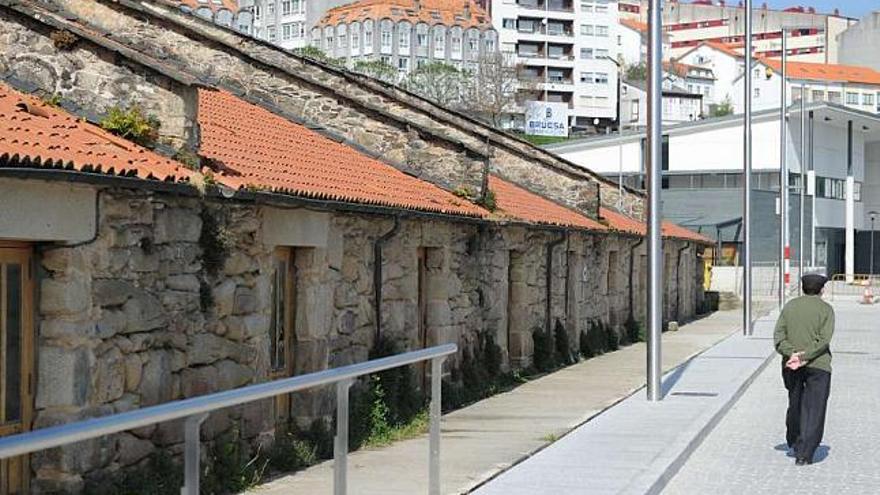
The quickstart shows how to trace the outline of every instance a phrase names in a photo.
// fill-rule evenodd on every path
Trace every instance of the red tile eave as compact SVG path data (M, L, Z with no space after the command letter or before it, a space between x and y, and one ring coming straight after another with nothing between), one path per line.
M485 218L490 212L434 185L403 173L393 167L323 135L223 91L199 89L199 121L201 129L201 154L221 165L214 176L217 181L235 189L260 190L319 200L395 208L457 216Z
M610 209L604 207L600 209L600 218L604 220L607 224L609 229L629 235L645 236L647 232L646 225L639 221ZM664 238L671 239L676 239L701 243L706 244L713 244L712 240L698 233L668 221L662 221L662 233Z
M34 97L17 91L0 82L0 156L5 156L4 162L18 156L18 163L26 162L28 167L39 168L66 169L81 172L172 182L187 182L195 173L174 161L131 142L113 135L94 125L84 122L60 109L49 105Z
M495 195L497 212L501 216L528 223L544 225L550 225L598 231L604 231L608 229L600 223L582 214L553 202L508 181L502 179L494 175L489 175L489 186Z

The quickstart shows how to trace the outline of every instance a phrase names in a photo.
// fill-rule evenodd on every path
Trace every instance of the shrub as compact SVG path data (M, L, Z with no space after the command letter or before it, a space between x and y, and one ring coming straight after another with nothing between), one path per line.
M540 372L549 371L556 368L555 351L555 343L552 335L550 331L544 331L539 328L535 328L532 333L534 346L533 353L533 364L535 369Z
M156 117L151 115L145 115L140 106L134 104L124 109L120 107L111 107L105 117L99 122L102 128L116 135L146 147L152 147L158 138L160 123Z
M644 325L633 318L629 318L625 325L626 335L629 343L633 343L645 341L645 334Z
M561 321L557 318L554 331L555 342L556 360L556 366L564 366L572 364L575 362L574 356L572 355L570 341L568 333Z
M66 30L57 30L50 33L50 38L52 41L55 48L61 51L67 51L72 50L78 40L77 36L71 32Z

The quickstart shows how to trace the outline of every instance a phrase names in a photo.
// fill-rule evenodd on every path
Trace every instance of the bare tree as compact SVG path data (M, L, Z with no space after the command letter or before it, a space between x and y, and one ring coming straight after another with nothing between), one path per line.
M392 84L397 83L398 79L398 71L392 66L386 62L381 60L359 60L354 63L352 71L363 74Z
M476 62L475 69L466 74L464 97L461 110L472 115L500 128L502 117L515 111L517 104L517 93L531 90L535 85L531 82L518 80L518 68L501 51L482 55Z
M440 62L432 62L424 65L411 72L401 85L408 90L433 101L439 105L451 108L456 108L461 100L462 96L465 77L463 73L454 66Z

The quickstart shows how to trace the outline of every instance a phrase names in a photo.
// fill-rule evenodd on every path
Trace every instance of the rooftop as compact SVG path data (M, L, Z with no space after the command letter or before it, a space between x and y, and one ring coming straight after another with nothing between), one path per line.
M577 227L595 230L607 230L602 224L585 216L517 186L494 175L490 175L489 180L490 189L495 193L497 207L501 216L507 216L532 223Z
M636 20L630 19L620 19L620 24L633 30L637 31L641 33L647 33L649 28L648 24Z
M5 163L38 168L60 168L78 171L172 182L186 181L195 173L174 161L77 118L32 96L21 93L0 82L0 166Z
M787 77L791 79L844 82L861 84L880 85L880 72L867 67L846 65L788 61L787 66ZM775 71L781 71L781 61L777 59L762 59L763 62Z
M489 16L479 4L473 0L362 0L334 8L329 10L317 24L321 26L334 26L341 23L361 22L368 19L376 20L389 19L396 22L405 20L414 23L441 24L449 26L457 25L466 28L491 29L491 21Z
M487 212L466 200L431 184L406 174L389 165L318 133L226 92L200 88L198 111L201 134L201 155L219 163L220 169L216 174L215 179L233 188L264 190L321 200L348 202L475 217L485 217Z
M225 9L234 13L238 12L239 8L238 3L234 0L180 0L178 4L189 8L193 10L206 7L210 9L214 12Z

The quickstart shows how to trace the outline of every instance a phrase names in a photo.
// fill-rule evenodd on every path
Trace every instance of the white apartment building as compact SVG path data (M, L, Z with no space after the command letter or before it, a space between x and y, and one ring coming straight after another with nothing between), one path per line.
M192 14L215 23L219 25L235 29L244 34L250 34L252 31L252 24L253 20L251 11L248 9L240 9L238 4L233 0L181 0L179 6L182 11Z
M703 96L686 90L674 85L670 81L666 80L663 85L662 106L662 121L664 125L671 125L698 120L703 114ZM647 92L643 81L623 81L621 91L621 129L645 129L647 125Z
M875 10L864 17L838 36L839 50L839 63L844 64L866 66L880 71L880 50L876 49L880 46L880 10Z
M498 51L498 40L487 13L474 0L389 0L380 2L365 0L330 9L316 24L310 34L310 44L321 49L328 55L346 60L349 65L361 60L380 60L398 69L401 76L429 62L444 62L459 68L473 71L481 56Z
M793 33L788 45L789 55L794 60L837 64L839 53L837 36L856 23L855 19L843 17L836 12L828 14L816 12L813 8L794 7L783 10L770 9L755 2L753 25L755 56L776 57L780 55L779 41L782 27L796 26L801 28ZM663 3L663 26L671 41L671 56L677 58L687 51L703 42L710 41L739 45L737 49L741 51L744 40L744 9L740 2L717 0L703 0L692 3L673 1ZM622 16L647 23L648 11L648 0L641 0L640 4L629 0L622 7Z
M704 104L711 106L734 102L734 85L737 79L742 73L744 69L744 58L741 54L724 44L715 42L704 42L679 56L675 61L683 64L710 69L714 77L714 86L710 93L704 97Z
M323 4L309 0L240 0L241 9L249 8L253 14L253 30L252 35L257 38L262 39L286 49L296 49L305 46L308 40L307 33L309 29L307 14L312 9Z
M618 6L616 1L606 0L492 0L490 10L493 24L498 33L501 51L508 54L520 68L521 78L533 84L523 96L523 100L565 103L568 107L568 120L570 128L609 127L616 121L618 102L617 32L618 28ZM514 117L513 127L523 128L522 114Z
M805 88L806 102L828 102L871 113L880 113L880 72L865 67L799 62L789 62L787 66L787 102L790 104L801 99L801 86ZM780 68L781 64L776 58L755 61L753 72L753 109L758 110L778 108L781 100ZM735 113L743 111L743 88L744 80L742 73L735 81L733 87L733 104Z
M699 95L702 107L697 113L698 116L708 115L710 108L710 102L714 95L716 78L712 69L704 66L700 66L685 64L678 61L664 62L664 80L668 81L670 85L679 88L686 93Z

